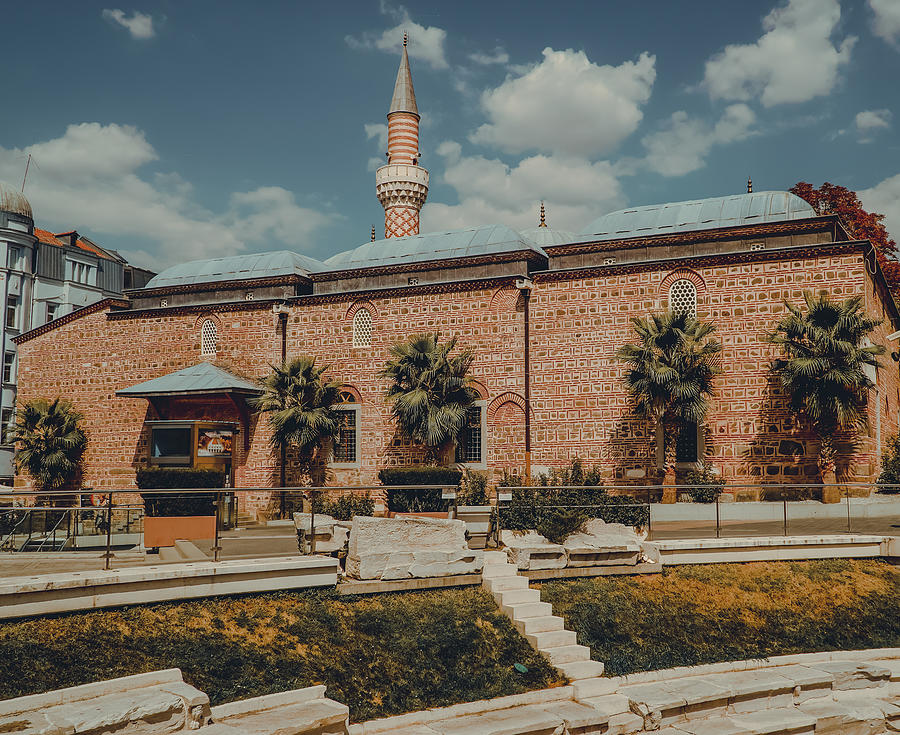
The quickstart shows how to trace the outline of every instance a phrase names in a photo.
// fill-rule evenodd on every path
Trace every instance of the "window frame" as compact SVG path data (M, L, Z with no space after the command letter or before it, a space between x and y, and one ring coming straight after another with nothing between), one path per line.
M15 383L16 353L15 351L6 350L4 355L2 383L10 385ZM8 371L10 375L6 375Z
M7 330L20 331L21 299L18 294L8 294L6 302L5 325ZM10 318L11 312L13 317L11 325Z
M481 443L480 459L476 461L459 461L457 453L462 443L458 439L454 447L454 464L459 467L463 467L471 469L483 470L487 469L488 444L487 423L487 400L480 399L473 402L471 408L478 408L480 415L480 445ZM468 431L468 425L462 431Z
M8 433L10 429L14 427L15 421L15 409L12 407L3 407L0 410L0 446L11 446L14 444L8 440Z
M329 463L329 467L336 469L352 469L359 468L361 464L361 404L357 402L349 402L349 401L333 406L335 412L354 413L354 425L353 429L355 446L355 460L350 462L336 461L333 446L331 457Z
M202 320L200 327L200 357L212 357L218 354L219 341L218 326L215 320L208 318ZM210 325L212 330L212 351L207 350L207 339L205 332L207 325Z
M706 434L703 423L696 423L697 437L696 443L697 449L697 458L693 461L676 461L674 465L676 469L682 469L687 470L701 468L706 454ZM659 470L663 470L665 466L665 455L663 445L664 434L662 425L658 423L655 430L655 443L656 465Z
M46 324L58 318L57 311L61 306L60 302L48 301L46 303Z
M365 308L360 308L354 314L352 320L352 346L355 348L367 348L372 346L374 331L374 317L369 309ZM359 321L363 318L363 314L368 320L368 333L365 343L359 339Z
M698 319L699 299L699 294L697 286L690 278L679 278L670 284L667 295L667 306L670 311L674 311L672 301L672 294L676 287L683 283L689 284L693 295L693 300L691 308L687 309L687 315L693 319Z

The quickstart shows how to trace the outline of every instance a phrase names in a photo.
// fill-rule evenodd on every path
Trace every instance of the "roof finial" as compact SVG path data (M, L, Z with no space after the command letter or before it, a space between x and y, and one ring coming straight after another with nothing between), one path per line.
M747 184L747 193L752 193L753 190L752 185L752 180L749 175L748 177Z
M547 225L545 219L545 206L543 201L541 201L540 210L540 218L539 227L547 228Z
M405 48L408 44L408 32L404 31L403 41L403 45Z
M374 224L373 224L371 228L371 240L373 243L376 239L376 228Z

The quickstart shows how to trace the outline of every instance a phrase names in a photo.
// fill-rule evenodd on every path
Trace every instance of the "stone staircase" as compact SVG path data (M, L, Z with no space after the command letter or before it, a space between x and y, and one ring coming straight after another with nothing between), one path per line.
M506 553L501 551L487 551L484 556L484 567L482 573L482 586L491 593L502 611L510 617L516 627L540 653L544 654L556 668L572 681L602 676L604 668L602 663L591 660L589 647L577 644L576 633L565 629L563 618L553 615L551 604L540 601L540 591L529 588L529 580L519 574L515 565L509 562Z

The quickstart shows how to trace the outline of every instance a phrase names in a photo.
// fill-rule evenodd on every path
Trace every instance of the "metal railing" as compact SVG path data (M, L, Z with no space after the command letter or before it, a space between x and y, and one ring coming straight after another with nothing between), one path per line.
M95 506L43 506L12 506L0 507L0 528L10 528L0 539L0 551L6 552L24 550L36 551L70 549L78 549L78 539L106 535L106 526L111 523L108 508ZM117 523L113 519L112 524L114 528L118 527L117 533L131 534L132 530L139 527L143 516L143 505L115 505L114 511L123 519Z

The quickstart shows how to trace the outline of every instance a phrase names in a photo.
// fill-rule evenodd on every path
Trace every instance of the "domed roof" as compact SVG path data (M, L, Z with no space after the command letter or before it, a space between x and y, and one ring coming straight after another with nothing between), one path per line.
M170 267L152 278L144 288L148 289L225 281L240 281L292 275L307 275L312 272L324 270L324 266L319 260L290 251L269 252L193 261Z
M816 217L816 212L806 201L791 193L780 191L765 191L721 197L636 207L616 211L600 217L585 228L582 233L597 239L618 239L720 228Z
M585 239L576 233L562 230L558 230L545 226L522 231L521 230L520 234L541 248L580 241Z
M368 242L354 249L339 253L327 259L324 263L329 271L346 270L489 255L499 253L529 250L544 254L540 248L505 225L486 225L469 229L422 234Z
M17 214L27 217L33 220L33 215L31 205L23 194L18 190L0 180L0 211Z

